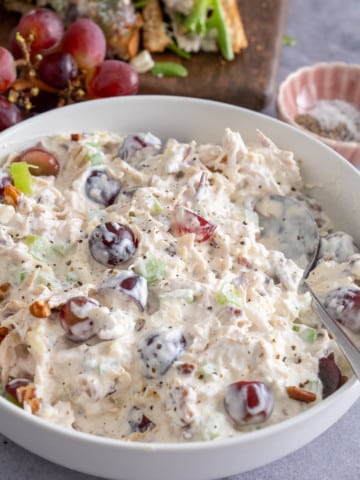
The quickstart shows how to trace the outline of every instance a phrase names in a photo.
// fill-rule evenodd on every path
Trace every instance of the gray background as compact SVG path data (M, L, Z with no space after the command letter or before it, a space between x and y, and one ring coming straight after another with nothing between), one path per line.
M279 76L279 83L289 73L301 66L322 61L345 61L351 63L359 63L360 49L360 0L289 0L289 14L286 29L287 33L296 39L296 46L283 48ZM276 462L253 471L227 478L226 480L351 480L360 479L360 401L357 401L344 417L322 435L303 448ZM0 480L8 478L12 480L96 480L95 477L74 472L46 461L22 449L0 435ZM263 112L269 115L276 116L274 101Z

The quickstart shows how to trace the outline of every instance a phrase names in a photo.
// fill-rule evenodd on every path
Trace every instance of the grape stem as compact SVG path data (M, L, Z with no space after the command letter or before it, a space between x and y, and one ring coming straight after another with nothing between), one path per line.
M52 93L58 93L57 89L48 85L42 81L38 79L30 79L32 80L18 78L13 84L12 83L11 89L15 91L20 91L34 88L34 87L47 92Z

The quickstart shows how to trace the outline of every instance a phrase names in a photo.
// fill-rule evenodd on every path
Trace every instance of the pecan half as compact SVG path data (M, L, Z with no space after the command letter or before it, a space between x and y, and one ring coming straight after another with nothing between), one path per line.
M51 310L47 302L43 301L35 301L30 305L29 309L31 314L36 317L39 318L46 318L50 316L51 312Z
M0 343L1 343L9 332L9 329L6 327L0 327Z
M20 196L22 195L22 192L14 186L10 184L9 184L5 186L4 191L4 202L6 205L10 205L14 207L18 205Z
M312 392L303 389L296 386L287 386L286 389L289 397L295 400L301 401L306 403L310 403L316 400L316 394Z
M40 402L39 398L36 397L36 387L33 385L28 385L17 388L17 393L20 403L29 405L30 409L33 414L37 412L39 410L40 406Z
M0 301L2 301L9 293L11 286L11 284L7 282L0 285Z

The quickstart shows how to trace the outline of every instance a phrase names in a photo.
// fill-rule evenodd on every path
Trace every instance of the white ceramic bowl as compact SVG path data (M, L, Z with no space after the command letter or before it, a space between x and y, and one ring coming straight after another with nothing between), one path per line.
M349 103L360 111L360 65L348 64L340 62L328 63L323 62L314 65L302 67L289 75L280 85L277 100L277 107L279 118L299 128L304 128L296 123L295 119L297 115L307 113L313 108L317 101L324 100L341 100ZM360 142L352 142L336 140L321 136L306 130L308 134L313 136L326 144L342 155L359 169L360 167Z
M143 478L150 480L208 480L227 476L255 468L277 459L301 447L323 432L340 418L360 395L360 383L352 377L337 392L300 415L273 426L229 439L209 442L182 444L156 444L134 443L103 438L62 429L28 414L0 397L0 431L21 446L49 460L73 469L110 479L139 480ZM339 227L346 230L360 242L358 214L360 210L360 173L332 150L298 130L274 119L241 108L209 101L177 97L135 96L87 102L53 111L24 122L0 134L0 158L13 148L14 143L32 143L32 138L63 131L77 132L104 129L121 132L132 131L149 131L163 138L174 137L186 141L195 139L201 142L216 142L220 140L226 127L240 131L246 141L254 140L257 128L261 130L283 149L293 150L302 162L303 174L306 180L318 186L314 193Z

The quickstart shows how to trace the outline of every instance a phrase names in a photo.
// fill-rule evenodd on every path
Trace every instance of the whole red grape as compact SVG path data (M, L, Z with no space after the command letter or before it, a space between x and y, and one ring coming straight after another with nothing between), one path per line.
M64 26L59 16L54 11L42 8L32 10L21 17L18 26L18 31L24 38L27 41L31 39L31 52L39 52L51 49L59 45L62 39L64 32Z
M67 87L70 81L76 78L78 70L75 60L69 53L62 52L53 52L45 56L41 61L38 68L39 78L49 85L56 88L62 89Z
M137 93L139 85L139 80L137 72L128 64L119 60L105 60L95 68L88 80L87 88L89 96L93 98L101 98L115 96L131 95Z
M16 78L16 69L13 55L6 49L0 46L0 93L5 92L14 82Z
M60 168L59 162L53 153L43 148L39 147L32 147L23 151L14 161L24 162L31 165L29 169L30 173L35 176L57 176L59 172Z
M8 48L12 54L15 59L19 59L24 57L24 54L22 49L16 37L18 30L18 26L14 27L10 33L8 40Z
M4 97L0 95L0 132L18 123L24 119L23 115L19 108L15 105L11 103Z
M104 60L106 52L106 41L104 33L96 23L90 19L82 18L72 23L64 34L62 45L62 51L71 54L74 58L79 68L82 68L87 70L91 69L102 62Z

